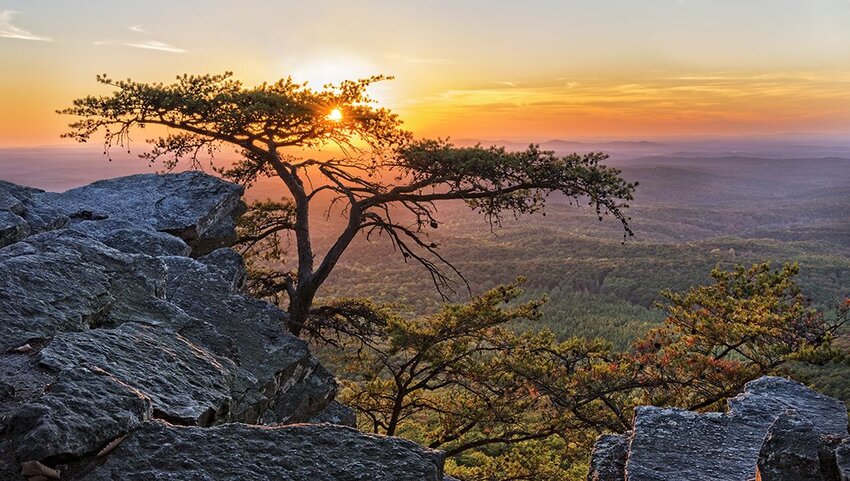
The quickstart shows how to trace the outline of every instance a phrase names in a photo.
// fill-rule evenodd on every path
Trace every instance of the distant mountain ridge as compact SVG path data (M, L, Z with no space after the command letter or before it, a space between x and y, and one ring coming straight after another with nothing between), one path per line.
M459 146L490 145L502 146L509 150L524 150L531 144L539 145L543 149L561 153L601 151L618 158L631 158L647 156L716 157L750 156L760 158L818 158L829 157L850 158L850 140L823 140L813 139L807 140L785 139L772 140L754 139L713 139L656 141L648 140L601 140L597 141L553 139L542 142L475 139L464 138L450 141Z

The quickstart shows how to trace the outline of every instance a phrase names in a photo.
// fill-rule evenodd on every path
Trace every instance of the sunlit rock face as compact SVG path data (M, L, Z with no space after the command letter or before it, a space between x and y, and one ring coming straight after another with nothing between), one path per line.
M142 174L100 181L61 193L43 193L32 196L36 202L43 203L59 211L76 223L109 219L140 229L172 234L190 245L195 256L205 254L219 247L228 245L235 240L234 220L246 210L241 197L244 191L242 187L196 171L175 174L158 175Z
M82 231L108 245L124 252L158 255L170 254L199 256L235 241L234 221L244 211L245 205L241 197L244 191L242 187L199 172L184 172L164 175L142 174L100 181L61 193L53 193L0 181L0 247L16 242L30 235L65 227Z
M697 413L681 409L644 406L636 409L632 431L626 435L601 437L592 456L589 480L597 481L622 480L632 481L697 480L713 481L752 480L758 475L762 481L820 480L832 481L838 470L835 450L848 435L846 407L843 402L820 394L794 381L776 377L764 377L748 383L741 394L728 400L728 411L721 413Z
M59 469L62 479L258 479L256 469L267 470L266 479L439 479L442 475L442 454L408 442L366 435L337 424L354 425L353 411L333 401L338 388L335 379L310 352L305 342L285 332L286 312L242 293L246 275L242 257L227 247L235 238L234 222L243 211L242 188L205 174L194 172L170 175L140 175L102 181L57 195L0 181L0 479L22 479L21 470ZM311 421L331 424L290 427L286 426Z

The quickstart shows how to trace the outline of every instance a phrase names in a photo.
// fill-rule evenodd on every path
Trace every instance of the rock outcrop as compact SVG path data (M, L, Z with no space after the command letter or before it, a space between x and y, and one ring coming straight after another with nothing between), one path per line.
M824 478L821 467L820 452L825 444L813 423L793 410L789 410L779 416L770 427L759 454L757 468L760 481L775 481L816 480Z
M14 184L0 180L0 247L16 242L30 235L59 228L68 222L69 218L40 198L45 192L41 190Z
M605 434L598 438L591 455L591 463L589 477L589 481L622 481L624 476L628 447L628 435Z
M181 239L191 246L194 255L201 255L230 244L235 240L235 219L245 211L245 205L242 200L243 188L197 171L191 171L170 175L158 175L142 174L98 181L88 185L61 193L43 193L34 195L35 202L44 203L73 220L110 220L124 222L128 229L147 230L171 234Z
M441 480L442 454L403 440L368 435L343 426L354 424L353 411L334 401L338 384L310 352L306 343L284 332L286 314L274 306L244 294L245 269L240 255L225 246L235 240L234 221L245 210L240 187L198 172L163 175L140 175L102 181L63 193L49 193L0 181L0 479L49 479L58 473L62 479L207 479L348 479Z
M396 481L401 480L438 481L442 479L442 456L438 451L426 450L411 442L401 439L367 435L354 429L322 424L304 424L267 429L237 424L228 424L207 429L180 427L153 422L130 434L115 451L83 478L87 481L105 481L118 479L132 481L185 480L250 480L257 479L280 480Z
M839 451L843 439L849 438L847 410L843 402L820 394L795 381L776 377L763 377L747 384L742 394L728 400L728 412L697 413L681 409L644 406L636 408L632 432L622 435L607 435L600 438L592 457L588 480L664 481L668 480L721 481L741 480L784 481L798 480L837 481Z

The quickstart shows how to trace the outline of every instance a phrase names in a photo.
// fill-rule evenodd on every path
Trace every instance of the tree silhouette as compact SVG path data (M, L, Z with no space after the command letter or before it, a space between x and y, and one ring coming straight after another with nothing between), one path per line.
M219 171L228 178L248 185L263 176L277 176L285 186L287 202L279 205L285 214L274 216L271 203L264 205L258 219L276 218L278 223L254 229L254 243L285 228L293 232L296 240L297 270L268 277L266 287L287 294L290 331L297 335L307 323L316 293L358 233L387 235L405 259L414 259L426 268L441 293L451 288L450 271L461 274L437 252L438 245L428 239L428 231L439 226L435 205L440 201L462 200L496 225L504 212L516 215L539 212L550 194L559 193L576 202L588 202L600 217L609 213L621 222L627 235L631 233L624 211L636 185L619 178L619 171L600 164L607 156L600 153L559 156L532 146L522 152L509 152L497 147L458 148L443 140L415 140L392 111L377 107L365 92L369 86L388 77L379 76L332 85L316 90L289 78L248 88L229 73L219 75L181 76L172 84L115 81L103 75L96 80L115 89L111 95L83 97L59 113L82 117L72 123L66 136L84 142L102 130L107 156L112 146L128 147L132 130L149 126L165 126L170 132L150 141L151 149L140 156L150 162L164 161L166 168L174 168L182 158L198 164L200 155L212 155L225 145L241 151L241 161ZM332 205L340 206L345 223L330 248L320 257L313 247L310 219L311 202L322 192L332 194ZM340 154L326 161L291 155L286 148L316 149L336 145Z

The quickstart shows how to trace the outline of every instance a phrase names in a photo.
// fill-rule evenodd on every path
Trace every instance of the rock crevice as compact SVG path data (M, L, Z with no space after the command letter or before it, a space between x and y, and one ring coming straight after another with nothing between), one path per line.
M636 408L632 431L622 435L604 435L598 440L591 459L589 481L665 481L669 480L718 481L804 481L843 481L850 472L835 461L840 455L839 448L849 442L847 409L843 402L818 393L795 381L778 377L763 377L747 384L741 394L728 400L728 410L724 412L697 413L682 409L645 406ZM845 478L834 477L841 471Z
M305 342L285 332L286 314L276 307L242 293L246 274L241 256L227 247L235 238L235 220L244 211L243 188L199 172L162 175L139 175L102 181L62 193L50 193L0 181L0 443L0 480L59 474L64 479L198 479L219 480L242 479L442 479L442 454L405 441L363 434L339 424L354 424L352 411L333 401L338 388L335 379L310 352ZM331 424L291 426L311 421Z

